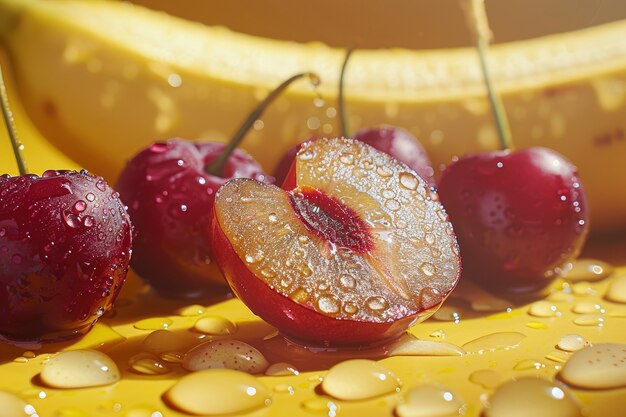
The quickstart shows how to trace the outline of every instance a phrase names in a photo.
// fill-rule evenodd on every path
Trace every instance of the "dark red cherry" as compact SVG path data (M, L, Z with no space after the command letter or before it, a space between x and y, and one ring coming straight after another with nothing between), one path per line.
M559 267L579 254L588 232L588 212L583 188L575 167L556 151L536 147L515 152L499 151L466 156L453 163L443 171L439 184L439 194L454 226L459 242L463 264L463 276L470 278L488 288L498 290L536 290L546 286L558 275Z
M84 172L66 171L47 171L40 177L29 174L16 177L0 176L0 337L11 342L46 342L71 338L86 333L100 317L110 309L124 282L131 253L131 225L129 217L117 194L102 179Z
M246 177L264 181L268 180L259 164L242 150L235 149L228 159L222 176L209 175L204 168L224 150L225 144L210 142L199 142L195 143L180 139L172 139L165 142L156 143L143 150L128 162L118 181L118 188L122 199L127 205L137 231L134 247L135 251L132 262L133 269L159 292L168 296L179 297L194 297L215 289L214 285L225 285L221 274L210 258L211 244L208 234L209 221L217 189L232 178Z

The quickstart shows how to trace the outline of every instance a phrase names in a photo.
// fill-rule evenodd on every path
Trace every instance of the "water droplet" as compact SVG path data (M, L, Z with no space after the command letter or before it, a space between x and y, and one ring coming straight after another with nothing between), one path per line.
M81 223L77 216L69 211L67 210L66 210L62 212L62 216L64 221L66 225L72 228L76 228L80 227Z
M379 296L375 296L368 298L366 301L366 306L371 310L375 312L381 312L387 309L388 305L387 301L383 297Z
M572 308L572 312L579 314L585 314L598 313L602 314L605 313L605 309L599 304L594 302L577 302Z
M561 387L547 380L531 377L510 381L500 386L490 398L485 408L485 417L523 417L527 416L542 417L579 417L583 414L581 408L574 396L569 393L565 387Z
M341 400L363 400L388 394L395 392L399 392L400 382L396 375L390 370L378 362L362 359L353 359L334 365L328 372L321 385L323 391L331 396Z
M170 372L171 370L168 366L164 364L156 358L148 354L143 354L139 354L134 356L129 360L129 364L132 371L139 374L148 375L162 375Z
M491 352L499 350L506 350L517 347L524 338L527 336L518 332L496 332L475 339L461 346L469 353L473 353L482 354L486 352Z
M626 344L606 343L608 344L598 344L586 347L574 353L564 366L560 375L566 383L579 387L589 389L610 389L626 386Z
M84 201L80 200L79 200L74 204L73 208L75 213L79 213L83 212L86 208L86 204Z
M392 211L397 211L401 208L401 204L396 200L394 199L390 199L392 200L386 200L384 204L386 208Z
M182 352L186 351L197 342L196 338L190 335L183 336L183 335L166 330L160 329L162 330L157 330L149 334L142 342L142 346L145 351L157 354L161 354L167 352Z
M389 349L389 356L461 356L465 354L465 350L458 346L451 343L427 340L420 340L412 337L410 338L403 338Z
M605 262L593 259L579 259L574 262L570 262L563 266L561 276L570 282L587 281L595 281L603 279L612 274L614 270L613 266Z
M435 266L431 263L426 262L422 262L419 267L421 271L424 275L428 277L432 277L435 274L436 270Z
M258 252L246 254L244 258L246 263L251 264L255 264L263 260L265 257L263 252L259 250Z
M400 185L405 188L411 190L416 190L419 184L419 180L412 174L407 172L403 172L398 175L400 176L399 177Z
M40 374L41 381L46 385L55 388L82 388L112 384L120 380L120 374L118 368L113 360L101 352L88 350L72 350L59 353L44 365Z
M555 305L547 301L537 301L531 305L527 313L533 316L545 318L558 316L560 313Z
M395 197L396 195L396 194L393 190L389 189L383 189L381 195L386 199L391 199Z
M308 264L305 263L301 265L298 270L304 277L310 277L313 273L312 269L310 268Z
M313 159L315 155L313 152L309 151L305 151L298 154L298 159L305 161L307 161Z
M378 167L377 165L376 173L382 177L385 178L391 177L393 175L393 171L388 167L384 165L379 165Z
M358 306L352 302L349 302L349 301L345 303L344 304L343 310L347 313L352 315L357 313L359 310Z
M317 397L304 401L301 406L306 410L310 412L323 414L332 417L336 417L339 406L332 401L322 397Z
M178 314L185 317L189 317L198 316L204 314L205 310L204 306L196 304L194 304L182 308L177 311L177 315Z
M542 368L546 368L544 364L534 359L526 359L518 362L513 368L514 370L521 371L527 370L534 369L538 370Z
M603 327L605 319L601 315L595 314L587 314L575 318L573 322L580 326L596 326Z
M94 218L91 216L85 216L83 219L83 226L88 228L93 227L94 223Z
M335 314L339 313L341 306L340 302L335 298L331 296L323 296L318 299L318 309L322 312L328 314Z
M344 153L340 155L339 160L344 164L348 165L352 165L354 162L354 155L350 153Z
M562 337L559 341L557 347L563 351L572 352L577 351L590 344L585 340L585 338L580 335L576 334L567 334Z
M140 330L151 330L166 329L174 322L168 318L149 318L133 323L133 327Z
M444 416L451 417L459 415L465 415L466 406L463 400L455 393L442 386L428 385L422 385L410 389L404 396L402 402L395 408L395 414L399 417L440 417Z
M268 219L270 223L274 223L278 222L278 216L274 213L272 213L268 215Z
M0 391L0 410L2 410L3 416L10 417L23 417L32 416L37 413L34 407L22 399L8 392ZM30 412L26 412L27 409Z
M166 399L176 408L187 413L199 415L214 415L247 413L253 410L258 409L270 404L270 390L256 378L248 374L228 369L212 369L193 373L185 376L178 380L165 394Z
M237 326L232 322L223 317L215 316L207 316L201 318L196 321L194 325L193 330L201 333L213 335L231 335L237 332Z
M354 289L356 286L356 281L354 277L350 275L346 274L342 274L340 278L340 283L344 288L349 289Z
M88 193L85 198L90 202L96 201L95 200L95 195L92 193ZM103 187L104 188L104 183L100 181L96 184L98 184L102 183ZM103 191L105 190L103 189L102 189L100 190ZM99 189L101 188L99 187L98 187Z
M614 279L611 283L606 293L605 298L610 301L618 303L626 303L626 273Z
M288 363L283 362L279 362L271 365L265 370L265 375L272 376L286 376L299 375L299 372L296 367Z
M23 259L21 255L17 254L14 254L11 259L12 263L18 265L16 264L21 264Z
M268 368L269 363L261 352L249 344L236 340L211 340L195 347L185 354L182 365L186 370L195 371L206 369L213 369L226 368L246 372L252 374L262 373Z
M503 378L499 373L493 370L487 369L482 369L472 372L469 376L469 381L475 384L482 386L483 388L490 389L496 388L501 382Z

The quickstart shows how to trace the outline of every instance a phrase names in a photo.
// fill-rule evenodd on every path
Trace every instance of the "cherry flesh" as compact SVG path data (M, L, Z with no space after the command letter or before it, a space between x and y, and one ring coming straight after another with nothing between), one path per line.
M208 174L204 168L224 150L225 144L210 142L199 142L195 143L180 139L172 139L165 142L155 143L139 153L127 164L118 181L118 190L134 221L137 232L134 246L135 251L131 265L137 273L162 295L181 298L196 297L214 290L216 285L226 285L221 274L212 261L208 232L211 213L217 189L231 179L241 177L253 178L262 181L270 181L256 161L242 150L235 149L228 159L222 176Z
M454 226L459 240L464 267L463 274L490 289L498 290L529 291L541 289L550 283L559 273L559 267L579 254L588 232L588 213L584 190L575 167L561 155L549 149L536 147L515 152L499 151L466 156L453 163L443 171L439 184L439 194Z
M129 217L117 194L101 178L93 176L84 171L47 171L40 177L28 174L16 177L0 176L0 338L13 342L44 342L68 339L86 333L101 315L109 311L119 293L125 279L131 254L132 229Z

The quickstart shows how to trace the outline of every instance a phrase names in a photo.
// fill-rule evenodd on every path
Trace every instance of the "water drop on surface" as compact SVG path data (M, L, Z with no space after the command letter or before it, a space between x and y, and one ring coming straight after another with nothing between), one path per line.
M560 339L557 345L558 348L564 351L571 352L577 351L583 348L589 344L585 339L585 338L580 335L576 334L567 334Z
M65 224L71 228L76 228L80 227L81 223L77 216L66 209L62 214L62 217L65 223Z
M340 302L335 298L331 296L323 296L318 299L318 309L322 312L328 314L336 314L340 312L341 306Z
M492 352L498 350L506 350L517 347L526 336L527 335L517 332L496 332L475 339L461 346L469 353L473 353L482 354L486 352Z
M279 362L271 365L265 370L265 375L272 376L289 376L298 375L299 373L296 367L288 363L283 362Z
M95 195L92 193L88 193L85 198L90 202L96 201L95 200ZM101 189L101 191L104 191L104 183L103 183L100 181L95 185L102 184L102 189L99 187L97 188Z
M235 340L212 340L201 344L193 348L185 354L183 361L183 367L188 370L193 371L207 369L226 368L253 374L262 373L268 368L269 363L262 353L254 347L241 341Z
M334 365L328 372L321 385L324 392L333 397L343 400L364 400L396 392L398 392L400 387L400 382L396 375L390 370L378 362L364 359L353 359Z
M205 310L204 306L198 305L199 304L194 304L182 308L177 311L178 314L185 317L200 316L198 315L204 314Z
M87 206L85 202L81 200L79 200L74 204L73 208L75 213L79 213L83 212L86 208L86 206Z
M347 289L354 289L356 286L356 281L354 277L350 275L346 274L343 274L340 278L340 282L343 287Z
M187 413L205 415L218 415L248 412L266 406L270 404L270 390L256 378L248 374L228 369L212 369L192 373L178 380L165 394L168 401L178 409Z
M542 363L536 360L532 359L527 359L517 362L513 368L514 370L521 371L533 369L538 370L545 367L546 366Z
M422 385L410 389L404 396L402 402L395 408L395 414L399 417L451 417L464 415L466 407L465 402L456 394L444 387L432 385Z
M166 329L174 322L168 318L149 318L133 323L133 327L140 330L151 330Z
M412 174L407 172L403 172L399 174L399 177L400 185L405 188L409 190L416 190L418 185L419 185L419 180Z
M366 300L366 306L371 310L376 312L380 312L386 309L387 309L388 305L386 300L382 297L378 296L373 296L375 297L371 297Z
M139 354L132 357L129 361L130 369L134 372L139 374L148 375L162 375L170 372L171 370L169 367L150 355L143 354Z
M598 313L602 314L605 313L605 309L599 304L594 302L577 302L572 308L572 312L579 314L585 314Z
M2 417L24 417L31 416L36 413L34 407L22 399L8 392L2 391L0 389L0 410L2 410ZM32 413L29 413L25 410L32 411Z
M610 389L626 386L626 344L606 343L608 344L598 344L586 347L574 353L564 366L560 374L561 378L567 383L578 387L590 389Z
M595 314L587 314L575 318L573 322L577 325L582 326L596 326L603 327L605 319L601 315Z
M161 354L167 352L177 352L186 351L198 341L194 337L188 336L187 337L171 331L160 329L153 332L146 336L142 343L142 346L145 351L157 354Z
M490 398L484 413L485 417L525 417L529 416L538 417L579 417L583 415L581 407L573 396L569 393L565 387L561 387L547 380L535 378L522 378L505 383L499 387Z
M585 281L596 281L605 278L613 273L614 269L612 265L602 261L593 259L580 259L566 264L563 268L561 276L565 279L572 282Z
M193 330L201 333L213 335L231 335L237 332L237 326L229 320L225 318L217 316L207 316L201 318L196 321L194 325Z
M613 302L626 304L626 273L614 279L609 286L606 293L605 298L608 300Z
M554 317L560 315L560 313L555 305L547 301L538 301L532 304L528 310L528 314L537 317L545 318Z
M399 341L393 344L389 349L388 356L461 356L465 354L465 350L458 346L451 343L427 340L420 340L412 337L410 338L403 338Z
M115 363L107 356L101 352L88 350L71 350L59 353L46 363L42 369L40 376L43 383L48 386L56 388L81 388L113 384L120 379L120 373Z

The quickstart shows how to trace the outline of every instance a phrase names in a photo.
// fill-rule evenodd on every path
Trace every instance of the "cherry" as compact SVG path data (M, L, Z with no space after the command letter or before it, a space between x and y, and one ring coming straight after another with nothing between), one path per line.
M463 261L463 275L491 289L500 290L533 291L546 287L559 273L559 266L579 255L588 231L588 215L584 190L575 167L560 154L545 148L535 147L515 152L509 150L510 135L498 96L494 93L485 59L485 51L487 43L486 29L477 25L477 43L485 80L504 150L464 156L444 169L439 184L439 193L457 233ZM471 10L481 14L481 7Z
M407 130L389 125L380 126L360 129L353 134L352 138L363 142L390 155L406 165L413 170L431 186L435 186L434 170L425 150L418 140ZM282 157L275 169L274 174L277 184L282 184L288 174L296 154L302 145L302 143L288 149ZM344 81L345 69L354 49L348 49L341 70L339 84L338 105L342 136L348 137L344 105Z
M228 144L209 142L192 142L176 139L155 143L140 152L128 162L119 179L118 185L122 200L127 204L129 212L134 219L137 232L132 266L144 280L162 295L180 298L198 297L226 284L219 270L212 261L210 240L208 234L210 216L217 188L234 178L251 178L271 184L273 178L265 174L259 164L245 152L236 148L252 125L260 116L269 103L298 78L308 77L314 85L320 82L315 74L303 73L291 77L271 92L250 114Z
M45 171L42 176L28 174L21 153L21 149L9 116L10 112L0 71L3 111L21 174L15 178L8 175L0 176L0 339L11 342L33 342L37 343L67 339L86 333L104 313L108 312L119 293L125 279L131 254L131 240L132 230L129 217L117 194L100 178L83 171Z

